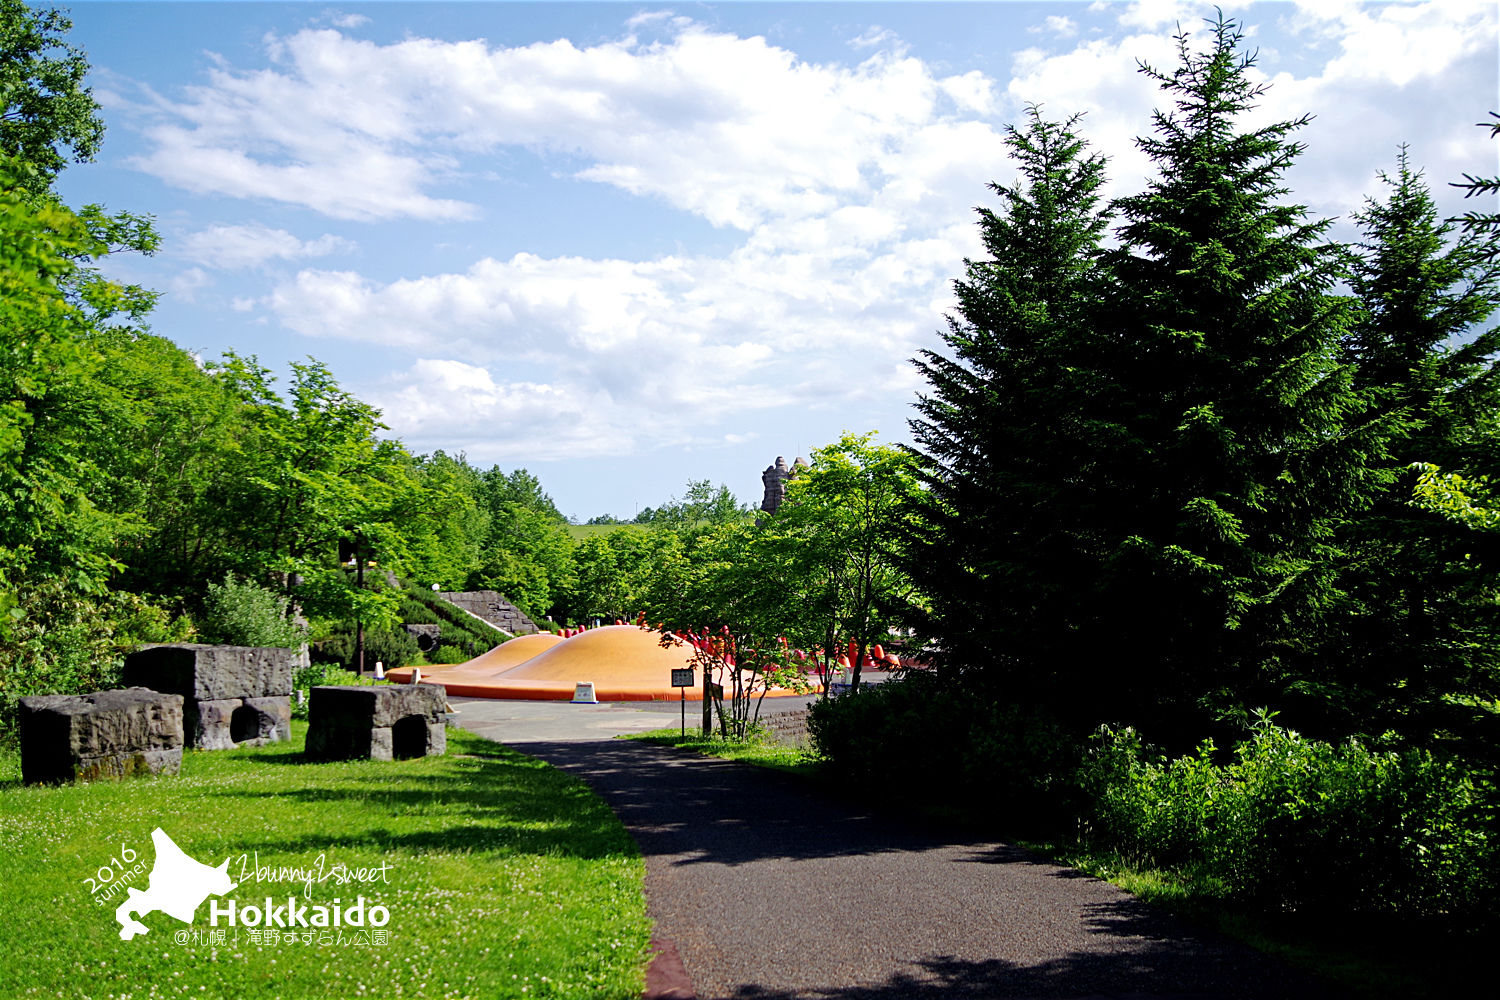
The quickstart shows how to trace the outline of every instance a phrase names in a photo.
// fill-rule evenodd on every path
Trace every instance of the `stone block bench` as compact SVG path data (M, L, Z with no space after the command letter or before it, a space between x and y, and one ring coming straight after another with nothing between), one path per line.
M179 773L184 743L183 697L138 687L76 695L50 695L21 697L19 716L23 781L28 784L116 779L137 776Z
M446 753L446 691L441 685L429 684L320 686L311 689L307 754L312 759L337 759L364 758L386 761Z
M297 650L272 647L245 647L184 643L146 646L126 657L123 682L184 697L184 725L187 747L210 750L259 745L290 739L291 697L294 667L299 655Z

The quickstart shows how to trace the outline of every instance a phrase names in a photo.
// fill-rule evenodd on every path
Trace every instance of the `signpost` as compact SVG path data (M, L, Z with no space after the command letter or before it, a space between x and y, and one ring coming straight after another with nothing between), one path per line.
M680 689L681 736L685 738L685 689L695 685L694 670L690 668L673 668L671 672L671 685Z

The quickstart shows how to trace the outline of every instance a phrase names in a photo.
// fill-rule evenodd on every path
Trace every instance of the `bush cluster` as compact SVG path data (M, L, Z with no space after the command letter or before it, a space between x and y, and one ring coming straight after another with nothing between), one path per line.
M404 630L366 629L364 638L366 671L373 671L376 661L381 662L387 670L403 667L416 658L418 651L416 639ZM311 658L315 663L336 665L351 670L355 668L356 636L352 630L341 630L328 639L315 645L311 651Z
M808 730L814 748L826 759L840 779L855 786L905 789L919 798L962 802L967 809L1039 830L1047 830L1068 812L1069 777L1079 759L1080 744L1042 712L976 697L973 692L927 673L914 672L854 694L815 702L809 709Z
M1079 774L1090 836L1137 865L1193 869L1221 885L1228 896L1270 911L1331 912L1440 918L1476 914L1495 891L1495 846L1487 835L1483 798L1463 768L1418 749L1376 751L1355 740L1336 745L1303 737L1262 717L1225 764L1216 763L1214 744L1205 741L1196 754L1170 761L1151 752L1134 729L1103 727L1092 739Z
M1171 760L1149 747L1135 728L1106 726L1080 741L1045 717L984 698L931 675L916 674L814 704L809 713L809 734L835 775L851 785L963 809L964 813L1002 822L1009 833L1052 836L1077 830L1091 850L1112 853L1133 867L1176 870L1205 890L1260 911L1418 918L1462 926L1491 919L1486 912L1500 886L1500 836L1496 836L1493 795L1459 764L1418 749L1381 749L1353 740L1339 744L1305 738L1260 714L1246 738L1226 753L1207 740L1194 753Z
M0 642L0 740L7 740L15 734L21 697L46 694L77 694L118 687L124 656L142 643L187 641L194 637L192 624L139 595L112 591L101 595L81 594L62 581L50 581L17 591L5 631L5 641Z
M308 629L291 618L289 598L227 573L222 584L208 583L199 622L199 633L203 642L240 646L297 648L308 640Z
M431 593L409 587L401 593L403 622L414 624L425 623L442 625L438 646L426 654L428 662L436 664L460 663L480 654L507 640L509 636L485 622L466 613Z

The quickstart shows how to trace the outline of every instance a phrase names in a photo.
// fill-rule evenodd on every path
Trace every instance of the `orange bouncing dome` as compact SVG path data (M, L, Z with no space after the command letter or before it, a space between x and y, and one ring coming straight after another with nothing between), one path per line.
M559 636L544 632L513 638L462 664L450 665L437 665L421 668L424 681L440 683L450 680L456 683L487 680L528 660L564 640ZM392 680L404 683L410 680L411 668L402 668L388 673Z
M660 645L661 633L630 625L614 625L588 630L564 640L555 640L521 663L480 677L480 662L522 641L516 638L465 664L423 672L423 681L442 684L450 695L502 699L571 701L578 682L593 682L598 701L676 701L684 692L688 700L701 700L701 674L696 677L699 684L684 690L671 687L671 671L691 666L693 650L686 642L671 648ZM409 669L390 672L392 680L403 681L410 677ZM773 688L769 696L794 693Z

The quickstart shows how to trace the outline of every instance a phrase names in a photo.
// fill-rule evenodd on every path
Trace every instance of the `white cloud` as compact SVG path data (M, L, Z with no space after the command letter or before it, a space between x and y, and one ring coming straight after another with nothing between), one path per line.
M1041 26L1030 29L1035 32L1046 31L1061 37L1071 37L1077 33L1077 24L1071 18L1061 15L1047 15Z
M573 388L537 382L497 382L488 368L453 360L421 358L402 374L391 377L375 391L374 402L384 413L384 419L410 443L433 441L452 451L483 453L488 460L535 460L539 443L546 440L548 454L563 450L575 457L591 457L621 446L621 429L609 421L610 410Z
M315 30L271 41L272 68L251 74L222 67L156 124L158 148L141 163L171 181L231 195L285 200L342 218L460 218L474 209L441 190L470 154L533 150L579 179L645 197L735 231L735 246L718 256L685 251L648 260L516 252L444 271L381 281L339 266L306 267L256 301L287 328L307 336L381 345L420 360L375 393L395 431L417 446L468 447L471 453L520 458L561 447L581 456L704 435L720 442L742 432L748 415L769 407L838 407L912 391L917 377L906 361L940 327L963 257L979 253L971 206L991 202L983 184L1014 176L994 114L1035 100L1049 118L1087 111L1079 131L1110 158L1110 195L1138 191L1152 169L1135 143L1164 97L1136 60L1171 69L1177 19L1202 42L1204 4L1144 4L1116 10L1118 23L1102 37L1016 53L1010 78L999 82L977 71L944 75L877 30L864 34L869 54L855 65L812 63L764 40L714 32L665 12L633 22L658 28L661 40L620 39L581 48L565 40L514 47L415 38L385 46ZM1395 135L1453 158L1494 154L1477 128L1457 137L1487 106L1439 123L1429 109L1445 106L1439 82L1486 59L1479 47L1496 36L1492 8L1412 7L1280 10L1321 56L1279 70L1260 116L1319 113L1293 187L1320 212L1357 202L1373 166L1389 166ZM317 256L350 248L263 227L197 237L204 266L245 266ZM1443 161L1430 175L1457 176Z
M324 234L315 239L305 241L286 231L256 223L248 225L218 225L183 237L176 246L177 253L201 264L220 269L254 268L274 259L290 260L307 257L318 257L337 252L349 252L356 248L351 241L332 234Z
M517 147L584 159L576 176L665 201L715 224L748 231L765 220L823 213L866 196L882 179L870 174L882 155L901 148L915 129L945 115L938 96L946 93L962 115L989 114L993 104L992 83L977 72L941 79L884 35L869 37L876 50L855 67L809 63L759 37L743 38L692 25L676 25L668 40L644 43L630 37L581 49L566 40L511 47L415 38L383 46L323 29L267 40L272 67L248 73L221 66L177 103L168 103L147 134L154 148L133 162L143 170L190 191L291 202L343 219L462 219L474 216L474 205L433 193L467 155Z
M1213 5L1203 3L1196 0L1138 0L1132 3L1119 5L1118 21L1122 26L1147 30L1167 29L1173 31L1179 27L1188 31L1194 31L1202 26L1202 17L1213 14ZM1227 12L1244 3L1219 2L1218 6Z
M938 81L939 86L955 103L961 111L977 114L982 116L992 113L995 109L995 98L993 81L980 72L976 70L962 75L950 76Z
M183 301L190 303L195 301L197 291L213 284L213 279L199 267L191 267L173 276L168 282L168 292Z
M898 36L893 32L878 25L872 25L863 32L847 41L850 47L856 49L867 49L892 45L898 42Z
M1454 80L1472 81L1473 106L1481 115L1493 99L1497 27L1494 3L1338 4L1312 0L1295 8L1269 8L1268 16L1282 16L1290 37L1302 40L1307 51L1298 54L1311 70L1262 72L1269 58L1253 71L1272 84L1246 124L1260 124L1314 114L1314 121L1296 137L1308 147L1289 176L1295 197L1322 215L1345 215L1368 193L1375 168L1391 168L1398 143L1411 142L1415 162L1426 164L1431 178L1451 178L1478 163L1492 162L1494 154L1478 129L1465 129L1474 116L1455 103ZM1170 107L1170 100L1136 68L1139 60L1164 70L1177 63L1172 37L1179 19L1195 48L1207 41L1210 4L1168 2L1104 7L1119 12L1118 23L1130 30L1079 43L1069 51L1053 54L1034 48L1017 53L1007 93L1014 102L1038 101L1052 118L1085 110L1080 133L1110 157L1108 194L1138 191L1153 169L1132 140L1149 129L1152 109ZM1257 21L1262 9L1256 7L1242 20ZM1227 14L1244 4L1224 4Z

